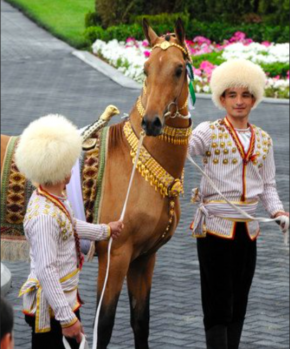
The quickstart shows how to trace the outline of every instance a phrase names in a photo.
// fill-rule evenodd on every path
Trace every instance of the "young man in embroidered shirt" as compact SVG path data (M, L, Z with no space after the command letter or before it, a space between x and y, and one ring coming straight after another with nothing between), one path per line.
M239 206L250 215L254 215L260 199L271 217L290 216L285 212L276 190L274 157L272 140L268 134L261 129L249 123L250 111L259 104L263 96L266 76L260 67L246 60L230 60L214 70L211 81L212 96L216 106L225 109L226 117L219 121L202 123L193 131L189 147L189 154L202 156L204 161L204 170L227 199ZM201 201L192 226L194 236L198 237L197 244L200 267L202 300L207 349L238 349L248 302L248 296L255 270L256 258L256 239L259 233L259 222L246 220L218 195L203 176L200 186L200 191L194 190L194 201ZM288 228L281 224L284 232Z
M62 193L70 179L72 167L80 156L82 140L75 126L62 116L58 115L48 115L33 122L24 130L17 147L15 155L17 167L31 181L38 184L38 189L31 195L24 221L24 231L30 245L31 271L27 281L22 287L20 293L23 298L24 312L26 321L32 328L32 349L64 349L62 336L67 337L72 349L77 348L82 338L83 329L80 321L79 310L81 303L78 293L79 272L83 263L83 257L81 253L79 238L85 238L93 241L102 240L107 240L111 235L113 239L117 239L123 228L123 222L114 222L107 224L95 225L75 219L70 204Z

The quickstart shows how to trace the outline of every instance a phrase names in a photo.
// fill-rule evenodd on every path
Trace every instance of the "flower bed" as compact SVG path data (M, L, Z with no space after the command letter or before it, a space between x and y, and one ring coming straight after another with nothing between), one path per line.
M201 93L211 93L209 83L213 69L224 61L235 58L244 58L249 60L262 66L268 76L266 90L266 97L285 98L289 98L289 44L273 44L268 42L256 43L252 40L246 37L244 33L238 32L229 40L225 40L223 43L217 44L212 42L208 39L200 36L186 42L192 58L195 75L195 91ZM121 71L124 75L129 77L140 83L144 81L143 66L146 60L150 55L150 49L147 41L138 41L133 38L129 38L124 42L119 42L116 40L112 40L107 43L98 39L92 46L93 52Z

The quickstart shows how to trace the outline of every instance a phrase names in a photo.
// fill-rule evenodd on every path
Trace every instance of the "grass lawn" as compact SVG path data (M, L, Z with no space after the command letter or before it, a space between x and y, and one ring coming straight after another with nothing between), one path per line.
M39 25L43 27L57 37L65 41L76 48L83 48L88 46L89 44L82 35L85 29L85 16L89 10L94 11L95 4L95 0L5 0L9 3L18 8Z

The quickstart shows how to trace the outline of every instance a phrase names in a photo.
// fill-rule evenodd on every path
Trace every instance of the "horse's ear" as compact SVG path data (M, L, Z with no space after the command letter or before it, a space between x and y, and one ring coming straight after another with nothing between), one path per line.
M154 46L154 45L158 38L158 36L155 32L150 26L148 22L144 17L143 19L143 30L144 34L148 41L150 45L150 46Z
M185 31L184 27L183 22L179 17L178 20L176 22L175 29L175 33L178 40L181 45L183 46L185 41Z

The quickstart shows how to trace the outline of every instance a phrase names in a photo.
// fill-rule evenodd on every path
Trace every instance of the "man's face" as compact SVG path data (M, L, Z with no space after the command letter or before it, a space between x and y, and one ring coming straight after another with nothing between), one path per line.
M231 88L226 90L224 95L220 99L223 106L226 110L228 115L234 118L241 119L248 117L255 103L255 99L253 95L249 92L247 88Z

